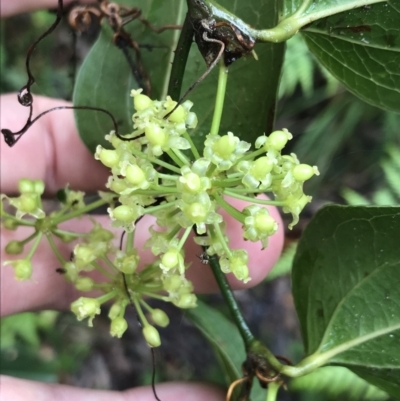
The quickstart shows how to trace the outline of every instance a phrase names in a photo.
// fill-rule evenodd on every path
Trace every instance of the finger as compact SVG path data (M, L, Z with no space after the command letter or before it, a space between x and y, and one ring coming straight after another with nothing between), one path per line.
M60 264L48 244L44 239L33 257L33 274L30 280L18 283L14 278L14 270L9 266L2 266L1 295L1 314L6 315L28 310L47 309L68 310L71 302L81 296L56 270ZM275 208L270 208L270 213L279 223L280 228L276 234L270 238L269 245L265 250L261 250L261 244L242 240L240 223L224 213L222 213L227 226L227 233L233 248L245 248L250 255L249 266L251 281L246 284L235 279L229 273L228 278L234 289L246 288L257 284L267 275L279 257L283 244L283 232L280 217ZM203 265L197 256L202 252L201 248L190 239L186 243L186 262L192 264L185 275L193 282L196 293L208 293L218 291L218 287L209 265ZM144 250L144 245L150 235L148 229L151 225L156 224L154 218L146 216L137 225L134 247L140 250L141 261L142 265L151 263L155 258L148 249ZM93 226L92 221L86 217L64 223L62 228L79 232L89 232ZM12 239L22 239L31 234L31 229L23 228L17 231L1 230L2 253L5 246ZM67 244L55 239L58 249L67 261L74 246L73 242ZM110 219L106 216L99 216L95 219L104 227L109 229ZM230 199L229 202L241 210L244 206L244 202ZM2 260L21 259L20 255L14 257L9 255L2 254ZM121 230L114 230L117 242L121 234Z
M68 183L76 190L94 191L100 189L104 189L109 170L95 160L93 156L81 141L77 133L72 110L61 110L47 113L35 123L14 147L9 147L2 143L0 147L1 167L0 176L2 193L13 193L17 191L18 180L22 178L39 179L45 181L47 193L54 193ZM2 128L18 131L23 127L30 111L18 103L16 93L0 96L1 122ZM56 106L70 105L70 103L61 100L35 96L33 106L33 117L44 111Z
M33 1L25 0L2 0L0 10L0 18L6 18L17 14L31 12L36 10L49 9L54 9L58 7L58 0L37 0ZM73 0L64 0L63 2L64 6L70 4ZM89 1L82 1L84 2L90 2Z
M5 376L0 376L1 393L4 400L21 401L31 400L50 401L115 401L154 401L154 396L150 387L140 387L122 392L86 389L54 384L49 384L24 380ZM156 385L156 390L159 397L162 401L174 401L178 400L193 401L224 401L224 395L222 390L216 387L208 385L192 383L164 383Z

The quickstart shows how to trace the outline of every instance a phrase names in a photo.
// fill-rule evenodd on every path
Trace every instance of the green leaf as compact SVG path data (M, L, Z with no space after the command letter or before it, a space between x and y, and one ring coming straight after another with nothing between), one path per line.
M369 103L384 109L400 112L400 44L400 0L370 5L353 10L337 14L317 21L306 27L302 32L311 51L324 66L353 93L365 101Z
M198 305L196 308L187 310L185 315L201 332L210 343L215 351L217 351L217 356L222 363L227 385L238 378L242 377L241 365L246 358L246 355L243 343L237 328L223 315L217 310L198 300Z
M277 93L284 53L284 44L263 43L256 45L255 50L258 57L258 61L251 56L241 58L233 63L229 68L228 85L220 131L221 136L230 131L244 140L250 142L264 133L270 133L273 128ZM196 146L202 148L205 135L209 134L214 106L218 73L216 68L188 97L194 104L193 110L197 113L199 120L198 128L192 134ZM271 0L256 0L240 1L220 0L219 4L248 23L259 28L272 27L278 22L278 2ZM195 43L194 43L190 52L184 78L182 90L183 92L198 79L206 69L206 65Z
M306 350L308 356L298 366L319 366L330 363L346 366L362 377L396 397L400 397L400 249L399 244L400 220L400 207L362 207L328 206L319 211L306 229L299 244L293 267L293 294Z
M193 309L189 309L185 312L185 316L196 326L210 343L219 361L224 373L227 386L243 376L241 367L246 358L246 354L242 338L236 326L232 323L222 314L214 308L212 308L203 302L199 300L197 302L198 306ZM254 386L251 395L251 400L256 401L265 400L265 391L258 386ZM239 398L234 398L230 401L237 401Z
M97 41L86 58L80 69L76 82L73 100L75 106L85 106L98 107L109 111L117 121L119 132L125 134L132 131L132 124L133 104L130 95L131 90L138 88L138 84L135 80L123 52L112 43L113 31L104 21L102 29ZM165 95L169 77L170 65L174 45L178 39L179 31L167 31L157 34L136 20L129 23L124 28L139 45L150 45L154 47L150 50L143 48L141 52L144 67L149 75L152 86L152 96L157 98ZM157 28L167 24L181 24L185 15L184 0L154 0L150 2L143 0L128 0L123 3L128 6L141 8L143 16L151 21ZM94 151L98 143L107 146L103 137L114 127L110 118L102 112L81 110L75 113L78 130L82 139L89 149ZM134 60L135 56L133 49L128 49Z
M337 400L343 398L356 401L377 400L375 401L388 399L388 394L362 379L346 368L337 366L331 366L318 369L308 375L296 378L290 381L288 387L290 391L304 391L308 393L319 393L324 395L324 399L328 398Z

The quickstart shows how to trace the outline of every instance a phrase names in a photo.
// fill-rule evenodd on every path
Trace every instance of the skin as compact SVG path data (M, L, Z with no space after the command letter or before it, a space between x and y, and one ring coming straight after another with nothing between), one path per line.
M48 196L52 195L69 182L71 188L91 192L103 189L108 176L108 170L97 162L81 142L77 134L71 109L48 114L33 125L26 135L11 149L1 139L0 152L1 167L0 172L1 192L11 195L16 193L18 180L22 178L40 179L45 181ZM61 275L54 273L58 263L49 248L43 242L33 260L34 272L31 280L24 282L15 282L13 270L9 266L1 267L1 316L27 311L45 309L68 310L70 302L78 297L79 293L66 283ZM88 401L153 401L154 397L150 387L141 387L122 392L118 392L82 389L63 385L42 383L1 376L0 381L1 393L5 400L22 401L33 399L43 401L63 400ZM276 208L270 208L271 213L279 223L280 229L270 240L268 249L262 251L259 243L244 242L237 233L241 225L225 215L232 248L246 248L250 256L249 268L252 280L245 285L228 276L232 286L236 289L255 285L266 276L280 255L283 243L282 223ZM222 401L225 397L222 390L210 385L191 383L157 383L157 392L162 401L173 401L181 398L187 401ZM209 268L195 256L202 253L198 246L191 244L186 249L186 255L192 263L188 276L193 282L197 292L208 292L217 291L217 287ZM27 110L20 106L16 99L16 94L9 94L0 97L1 127L17 130L23 125ZM6 17L24 12L56 6L56 0L1 0L1 16ZM26 237L24 229L15 231L1 230L1 261L13 259L10 255L4 254L4 246L12 239L20 239ZM59 106L67 103L60 100L34 96L34 115L55 106ZM147 228L154 222L150 218L142 220L136 244L140 250L148 237ZM88 231L93 225L86 217L76 221L67 222L64 227L72 227L76 230ZM74 245L57 243L63 255L69 255ZM144 252L140 255L145 262L151 260L152 254ZM231 203L240 209L245 206L244 202L235 200ZM98 220L106 225L107 220L105 216L97 216Z

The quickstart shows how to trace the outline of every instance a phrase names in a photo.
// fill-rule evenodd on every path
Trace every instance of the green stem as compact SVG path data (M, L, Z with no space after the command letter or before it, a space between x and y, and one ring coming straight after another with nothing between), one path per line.
M18 225L25 226L31 226L31 227L35 226L36 222L30 222L23 219L19 219L12 215L5 212L4 211L4 215L2 215L1 220L8 219L18 222Z
M212 125L210 131L210 135L218 135L222 116L224 102L226 91L228 72L228 70L223 61L221 59L219 70L218 85L215 103L214 114L213 113Z
M23 240L19 241L22 245L25 245L31 241L38 235L39 231L35 231L35 232Z
M161 93L161 99L164 99L169 92L169 87L171 79L170 80L171 75L173 66L173 62L176 57L177 49L175 51L175 46L179 44L182 33L178 30L174 30L172 37L172 41L170 50L169 61L167 64L166 69L165 77L169 79L164 79L163 89ZM174 24L181 25L184 15L185 9L183 1L180 0L178 9L174 11L175 19ZM190 50L190 45L189 48ZM183 78L183 73L182 76Z
M150 155L144 155L141 151L135 150L133 147L129 150L131 151L133 155L140 157L138 158L143 158L147 159L150 163L159 165L180 175L181 173L180 169L177 167L160 159L155 158L148 156Z
M144 292L144 291L140 293L143 295L145 295L152 298L164 301L166 300L166 297L164 296L159 295L152 293L148 292Z
M87 236L87 233L80 233L64 230L57 228L51 231L54 232L52 233L62 236L69 236L79 238Z
M192 229L192 227L188 227L183 234L178 244L178 249L181 250L187 239Z
M303 27L317 20L321 19L343 12L352 10L355 8L370 5L388 0L360 0L357 5L355 2L339 2L334 6L322 8L317 11L313 11L309 9L307 13L306 7L301 6L299 10L291 16L288 17L279 22L279 24L273 28L262 30L254 29L250 27L247 28L250 35L259 42L270 42L277 43L285 41L289 39L297 33ZM300 15L303 11L304 15Z
M119 292L119 290L117 289L114 290L97 298L97 301L101 304L102 304L108 301L116 296Z
M234 190L224 190L223 193L228 196L229 196L249 202L254 203L266 205L279 206L285 206L286 203L283 201L275 201L259 199L259 198L250 197L238 194L239 193L234 192Z
M170 150L169 150L165 152L173 161L179 168L188 163L182 161L175 153L171 148ZM181 173L179 169L179 174Z
M43 233L42 232L38 232L37 237L32 246L32 247L29 252L25 259L30 260L33 256L38 247L40 242L43 235Z
M177 201L173 201L175 202L170 202L155 206L145 208L145 214L151 214L157 211L169 208L175 206L175 205Z
M218 259L215 255L210 257L209 262L215 278L218 284L225 301L227 304L233 319L235 323L238 328L244 342L246 350L250 348L255 339L243 316L241 311L238 305L232 290L226 278L225 274L221 271Z
M185 133L183 135L184 138L189 142L191 151L193 155L195 160L199 159L200 157L200 155L191 137L186 130Z
M277 396L280 386L280 384L276 382L272 382L268 384L267 397L266 401L275 401L277 400Z
M213 181L213 187L218 187L222 188L227 187L234 187L238 185L241 185L241 179L236 179L238 178L229 179L228 177L228 179L220 181Z
M177 193L178 192L175 185L175 187L173 187L169 188L164 186L160 186L159 185L157 189L153 189L157 187L154 186L151 190L136 190L131 194L135 195L154 196L162 196L165 194Z
M120 273L120 272L113 263L108 257L109 256L104 256L100 259L103 260L107 265L108 266L109 266L112 272L116 273Z
M255 160L258 156L263 155L265 155L266 152L263 146L261 148L252 152L246 154L238 160L238 163L247 160Z
M220 206L235 219L243 224L245 219L245 216L237 209L231 205L222 197L216 194L214 194L214 196Z
M127 237L125 249L125 252L128 253L132 248L133 250L134 239L134 235L135 231L131 232L126 233Z
M143 326L145 326L149 325L149 324L146 318L140 305L140 304L136 298L137 297L133 297L133 302L138 315L141 322Z
M190 165L190 160L185 156L183 152L182 152L178 149L173 149L173 151L180 160L184 165Z
M104 205L108 202L102 199L100 199L80 209L74 211L65 215L54 218L53 223L55 225L57 225L65 221L67 221L80 216L98 208Z
M53 252L56 256L60 263L63 265L67 262L66 261L61 254L58 249L54 241L51 233L50 233L46 235L46 237Z
M115 277L110 272L105 269L100 265L96 262L92 262L91 264L95 267L95 269L105 276L112 280L114 280Z
M177 46L175 50L175 55L172 66L169 83L168 89L168 93L172 99L177 100L180 98L180 94L185 70L188 57L193 40L194 30L191 20L187 14L182 28Z
M221 228L219 223L217 223L213 225L214 232L219 241L224 249L225 253L226 253L227 257L231 257L232 255L231 251L229 247L221 230Z

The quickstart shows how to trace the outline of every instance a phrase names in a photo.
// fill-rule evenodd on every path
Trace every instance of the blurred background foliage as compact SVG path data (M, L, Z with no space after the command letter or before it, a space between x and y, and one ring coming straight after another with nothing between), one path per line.
M290 270L297 239L308 220L318 208L327 202L358 204L395 205L400 201L400 115L381 110L363 102L348 92L311 56L301 37L297 36L288 41L279 95L277 128L287 128L295 135L290 148L305 163L318 165L321 175L313 179L306 190L315 197L295 231L287 233L285 252L265 283L249 291L237 293L238 299L255 334L268 344L275 353L287 356L296 361L302 356L302 346L290 291ZM80 323L67 313L46 312L26 313L1 319L0 372L36 380L66 383L88 387L122 389L151 382L151 358L137 327L133 310L129 330L122 340L112 339L108 333L108 322L105 314L95 319L95 331ZM223 384L223 378L214 355L205 341L184 317L184 312L168 307L172 322L169 328L162 330L163 344L159 352L157 364L157 380L208 380ZM53 34L40 43L32 58L31 67L37 82L32 88L35 94L70 99L76 70L96 37L96 29L77 40L64 22ZM54 12L37 12L1 21L0 66L0 93L16 91L26 83L25 62L26 51L33 39L37 37L54 21ZM304 379L293 380L289 386L294 392L282 392L279 399L307 401L332 400L385 400L389 397L344 368L330 367L321 369ZM227 314L219 295L203 297Z

